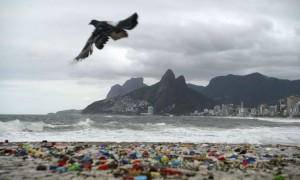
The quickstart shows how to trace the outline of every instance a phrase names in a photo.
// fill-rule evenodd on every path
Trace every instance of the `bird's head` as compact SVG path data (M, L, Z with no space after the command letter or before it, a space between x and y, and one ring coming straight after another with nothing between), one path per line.
M97 20L93 20L88 24L90 25L94 25L96 28L96 26L98 23L98 21Z

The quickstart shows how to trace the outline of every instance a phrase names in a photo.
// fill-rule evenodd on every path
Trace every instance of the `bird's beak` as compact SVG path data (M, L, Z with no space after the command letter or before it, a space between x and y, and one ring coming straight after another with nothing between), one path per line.
M91 25L91 23L88 24Z

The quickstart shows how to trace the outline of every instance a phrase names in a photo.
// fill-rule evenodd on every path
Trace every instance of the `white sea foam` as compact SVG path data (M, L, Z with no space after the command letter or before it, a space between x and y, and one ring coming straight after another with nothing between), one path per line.
M147 123L144 125L144 124L141 124L141 126L144 126L145 126L145 125L150 127L152 126L156 127L154 126L166 126L167 124L163 122L159 123Z
M275 117L277 118L267 117L216 117L214 118L228 119L245 120L255 120L268 121L272 122L289 123L296 122L300 123L300 119L298 118L279 118Z
M153 125L160 126L165 126L167 124L165 123L157 123Z
M155 121L153 119L141 122L136 120L132 121L128 120L124 121L122 120L108 121L92 120L87 118L76 123L64 124L50 124L42 122L31 122L21 121L17 119L12 121L4 122L0 122L0 141L7 139L11 141L41 141L46 139L49 141L111 141L120 142L124 141L129 142L139 141L152 142L156 141L165 142L193 142L197 143L201 142L220 143L247 143L270 144L300 144L300 129L299 125L278 124L274 123L275 126L258 126L260 125L249 127L239 126L235 126L228 128L217 128L214 126L194 126L193 123L194 119L184 124L178 123L173 123L169 120ZM244 122L244 120L238 120L236 121ZM209 121L213 122L213 117Z
M88 118L84 121L80 121L77 125L76 123L75 126L89 126L95 121L93 121Z
M166 127L149 131L145 130L120 129L114 130L90 128L74 131L69 131L53 133L49 132L33 132L25 131L10 133L5 133L2 136L3 139L9 139L12 141L40 141L44 139L51 141L113 141L120 142L125 141L129 142L140 141L151 142L155 141L168 142L199 142L222 143L246 143L269 144L300 144L300 129L296 127L292 128L272 127L274 128L263 127L248 129L229 129L225 130L219 129L211 130L213 129L205 129L189 127L190 128L174 128Z
M86 120L78 122L77 124L50 124L42 122L43 121L37 122L33 122L21 121L18 119L10 121L4 122L0 121L0 135L4 133L8 133L27 132L42 132L46 129L44 128L49 128L53 129L61 127L88 127L92 125L93 121L88 118Z
M275 122L286 123L290 123L295 122L300 123L300 119L298 118L265 118L262 117L258 118L255 119L265 121Z
M21 121L17 119L16 120L5 122L0 122L0 127L1 131L0 132L11 132L28 131L37 131L35 132L43 131L45 126L45 123L41 122L27 122Z

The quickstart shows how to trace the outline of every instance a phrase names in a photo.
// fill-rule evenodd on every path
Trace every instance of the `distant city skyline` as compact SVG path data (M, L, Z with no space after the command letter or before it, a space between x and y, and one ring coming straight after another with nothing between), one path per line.
M299 13L300 1L295 0L283 1L262 0L246 1L231 0L219 1L214 0L200 1L187 0L174 2L166 1L146 1L132 0L116 1L92 0L88 2L76 0L48 0L42 1L30 0L8 1L1 1L0 12L1 27L0 32L0 114L44 114L69 109L82 109L94 101L104 99L112 85L119 84L132 77L144 77L144 84L151 85L158 81L162 74L168 69L174 70L176 76L184 75L188 83L206 86L211 78L229 74L244 75L256 72L272 77L293 80L300 79L300 30ZM102 51L94 51L93 56L79 63L73 63L72 59L76 57L92 32L94 28L88 24L92 19L103 20L119 20L132 14L138 12L139 18L139 23L136 28L129 32L129 38L122 39L117 42L111 40Z
M244 102L242 100L240 105L231 103L229 104L216 105L213 109L209 109L205 108L203 112L196 110L190 115L195 115L200 116L198 115L215 116L228 116L249 117L253 116L262 117L264 116L269 117L292 117L299 118L300 116L300 96L298 95L292 95L294 96L289 96L282 99L278 100L278 104L269 105L265 104L262 104L256 107L253 106L247 107L244 106Z

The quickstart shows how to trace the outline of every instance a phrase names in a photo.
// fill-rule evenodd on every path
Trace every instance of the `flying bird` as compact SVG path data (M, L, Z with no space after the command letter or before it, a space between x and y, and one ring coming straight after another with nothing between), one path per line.
M84 47L80 53L75 59L75 60L79 61L86 58L93 53L93 43L98 49L102 49L110 37L114 40L117 40L126 37L128 37L126 30L132 30L138 23L138 15L139 14L135 13L134 14L127 18L123 20L117 22L109 21L104 21L92 20L88 25L92 25L96 28L95 29L87 41Z

